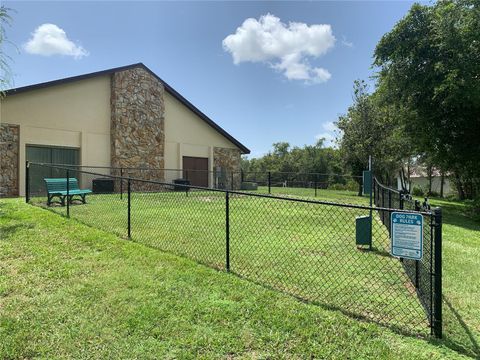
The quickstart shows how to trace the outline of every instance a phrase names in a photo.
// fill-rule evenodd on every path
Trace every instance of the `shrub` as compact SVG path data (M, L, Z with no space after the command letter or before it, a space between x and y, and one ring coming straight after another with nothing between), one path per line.
M412 190L412 195L415 196L419 196L423 197L425 193L423 189L421 187L415 186L414 186Z
M474 220L479 221L480 221L480 198L477 198L473 200L469 200L465 201L465 202L467 206L467 215L471 216Z
M333 184L329 184L328 189L331 190L337 190L346 191L344 190L353 191L357 191L359 186L358 183L353 180L349 180L346 184L335 183Z
M341 184L330 184L329 186L328 184L328 189L331 190L346 190L347 185Z

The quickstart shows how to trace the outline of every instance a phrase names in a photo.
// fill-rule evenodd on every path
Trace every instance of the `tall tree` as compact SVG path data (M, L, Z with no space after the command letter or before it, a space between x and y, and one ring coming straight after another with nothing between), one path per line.
M338 142L343 159L346 165L354 175L359 175L367 168L369 155L374 158L374 171L376 176L386 183L392 183L398 171L401 167L403 159L410 154L410 146L399 126L396 113L388 106L381 106L378 94L370 94L366 83L360 79L354 82L353 103L349 108L346 114L339 117L337 125L341 132Z
M480 0L444 0L429 6L414 4L407 15L388 33L384 35L375 50L374 65L379 67L378 86L388 104L409 109L417 115L403 120L403 126L406 132L414 141L419 153L428 154L435 164L455 173L460 182L463 178L480 177L480 168L477 163L480 150L480 142L478 138L480 129Z
M3 91L11 85L11 70L9 65L10 57L4 52L5 46L9 42L6 35L6 27L10 25L12 19L9 14L11 10L3 5L1 5L0 8L0 97L3 96Z

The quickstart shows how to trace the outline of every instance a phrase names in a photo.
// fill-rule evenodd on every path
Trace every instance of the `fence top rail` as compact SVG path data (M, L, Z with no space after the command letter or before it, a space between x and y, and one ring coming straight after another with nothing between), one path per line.
M30 164L43 165L48 165L61 167L78 168L104 169L123 170L131 170L154 171L178 171L201 172L210 172L215 173L215 170L186 169L170 168L157 168L135 167L120 167L106 166L84 165L65 164L59 163L44 163L30 162ZM328 173L299 172L267 171L250 171L238 170L233 173L256 174L260 173L265 174L271 173L274 174L282 174L305 175L332 176L344 177L353 178L362 178L362 176L342 174Z
M333 202L300 198L283 196L279 196L268 194L251 193L242 191L218 189L184 184L174 184L167 182L152 180L147 180L138 178L104 174L80 170L73 170L67 167L62 167L46 163L29 162L30 165L34 165L48 167L67 171L73 171L85 174L106 177L119 180L140 182L166 186L180 186L187 189L193 189L213 192L224 193L253 197L287 201L331 206L367 210L372 210L390 212L400 212L409 213L413 212L424 215L430 216L434 213L427 211L422 211L404 210L392 208L377 207L344 203L337 203Z
M374 180L378 186L382 188L398 194L400 194L400 191L396 189L394 189L388 186L384 185L375 177L374 176Z
M337 174L329 173L331 174L323 173L302 172L277 171L267 171L266 173L279 174L283 174L304 175L310 175L331 176L336 176L352 178L362 179L363 177L359 175L355 175ZM244 173L250 173L254 174L262 171L244 171Z
M341 174L329 173L324 173L304 172L293 172L273 171L267 171L265 172L259 172L262 173L269 173L269 172L273 174L284 174L305 175L309 175L330 176L335 176L353 178L359 178L359 179L363 178L362 176L354 175ZM260 173L257 171L242 171L245 173Z

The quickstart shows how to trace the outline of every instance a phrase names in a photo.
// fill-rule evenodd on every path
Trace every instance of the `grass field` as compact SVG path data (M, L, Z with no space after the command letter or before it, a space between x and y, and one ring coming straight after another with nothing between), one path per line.
M230 268L235 274L313 302L337 309L356 316L381 323L404 332L426 334L430 331L424 311L399 261L388 255L389 241L388 232L377 218L374 224L374 252L362 251L355 246L355 217L369 214L368 210L297 202L248 196L230 196ZM193 191L187 195L181 192L132 193L132 212L131 239L137 242L179 255L185 256L218 269L225 269L225 194L220 192ZM71 217L90 225L125 236L127 228L127 200L116 195L91 195L87 205L72 206L70 212ZM356 202L360 203L366 201L350 193L324 190L318 194L328 201ZM53 207L53 211L65 214L65 207Z
M467 208L463 202L449 201L438 199L432 199L430 203L434 206L440 206L443 210L443 301L445 343L451 347L469 355L480 359L480 224L472 219L468 214Z
M404 329L406 322L411 321L409 329L415 331L426 328L418 320L418 315L422 310L409 288L398 262L386 256L388 235L378 221L374 224L374 253L358 252L352 245L354 230L350 221L338 221L338 219L351 219L359 215L366 215L365 211L318 206L314 211L307 203L287 207L272 206L271 200L258 199L253 203L239 197L230 200L231 220L231 267L234 272L253 280L347 313L384 323L394 324L393 329ZM187 197L178 193L169 197L132 196L132 238L144 244L188 257L220 269L225 267L224 199L211 194L193 193ZM432 200L432 204L441 206L444 210L444 338L441 343L466 355L480 357L479 343L480 335L480 226L465 215L464 203ZM108 201L104 198L91 196L88 206L72 206L72 217L88 224L126 236L126 203L117 197ZM319 190L317 199L350 203L366 204L368 200L348 192ZM286 193L303 196L312 189L285 189ZM52 208L53 211L64 214L65 208ZM330 275L318 278L318 269Z
M290 195L305 197L324 201L328 201L352 204L367 205L370 203L368 197L359 197L357 192L351 191L330 190L324 189L317 189L317 197L315 197L315 190L311 188L273 187L271 187L271 194L275 196ZM268 193L268 186L259 186L257 193Z
M0 200L0 358L179 358L183 359L204 358L259 358L400 359L410 358L425 359L462 358L459 354L440 342L404 336L370 322L358 321L339 312L300 302L291 297L223 272L219 272L186 259L173 256L63 217L42 209L24 204L21 199Z

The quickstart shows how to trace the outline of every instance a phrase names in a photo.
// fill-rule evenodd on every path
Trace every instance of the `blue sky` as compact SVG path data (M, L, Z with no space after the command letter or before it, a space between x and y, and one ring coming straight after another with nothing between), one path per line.
M14 87L22 86L139 62L144 63L221 126L252 150L252 157L268 152L274 142L287 141L293 145L313 144L318 136L331 136L333 128L331 123L346 110L351 102L353 81L358 78L367 79L372 75L371 67L373 50L381 36L406 14L412 2L352 2L144 2L4 2L6 6L15 9L12 27L7 30L8 38L18 47L6 46L4 50L12 57L11 65L14 77ZM49 47L42 42L52 31L62 40Z

